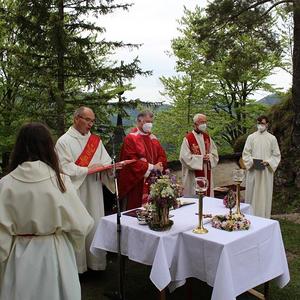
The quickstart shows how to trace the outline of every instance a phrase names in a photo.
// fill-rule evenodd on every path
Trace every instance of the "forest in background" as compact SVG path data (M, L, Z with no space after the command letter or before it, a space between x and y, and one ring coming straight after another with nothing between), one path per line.
M292 208L297 206L296 189L300 187L299 147L300 143L300 4L298 0L213 0L204 8L197 7L193 10L183 9L182 17L178 23L179 35L172 37L170 55L176 59L176 76L159 78L165 87L161 93L162 97L169 106L167 110L158 108L164 103L145 103L142 94L140 99L127 99L125 92L134 89L132 81L136 76L151 76L151 70L142 70L138 56L129 63L113 59L113 54L121 48L139 48L137 44L106 40L102 34L110 29L98 25L101 16L129 10L133 4L109 0L104 1L94 0L6 0L0 2L0 148L2 169L5 169L18 129L24 122L41 121L47 124L52 131L55 138L61 135L71 123L74 109L82 105L90 106L95 112L97 119L95 130L100 132L103 123L106 128L102 134L107 141L111 131L119 137L115 140L120 144L127 125L126 120L132 120L131 109L151 108L155 111L155 133L167 148L169 160L177 159L182 138L192 125L192 116L200 111L208 115L209 123L209 132L217 143L221 153L240 152L245 139L254 127L256 116L267 113L271 118L271 130L279 140L284 160L277 173L276 184L281 187L281 196ZM265 81L275 68L282 68L293 74L292 90L285 95ZM253 100L253 92L262 90L277 94L283 99L281 103L271 108Z

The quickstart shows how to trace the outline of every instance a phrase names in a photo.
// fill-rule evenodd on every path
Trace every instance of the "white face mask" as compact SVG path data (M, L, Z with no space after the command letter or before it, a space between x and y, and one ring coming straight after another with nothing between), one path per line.
M263 132L266 130L266 125L258 124L257 123L257 127L258 131Z
M207 128L207 124L205 123L198 125L198 129L203 132L205 132Z
M142 128L144 132L149 133L151 132L152 126L154 124L150 123L146 123L144 124L143 124Z

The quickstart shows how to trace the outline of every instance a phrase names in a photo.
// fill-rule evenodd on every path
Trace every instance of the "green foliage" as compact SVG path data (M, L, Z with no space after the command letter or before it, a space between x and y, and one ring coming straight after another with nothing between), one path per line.
M178 160L180 147L182 140L186 133L190 129L184 117L180 111L176 111L173 107L156 115L154 125L154 132L157 136L162 144L163 144L168 156L168 161L174 160Z
M234 144L233 147L234 153L242 153L245 144L248 136L249 134L247 133L245 134L240 136L236 139Z
M172 40L172 49L176 59L176 68L179 75L168 78L162 76L161 80L165 88L164 95L171 99L173 107L171 111L158 117L156 130L160 138L170 145L171 157L178 155L178 148L185 132L191 128L193 115L200 112L208 115L209 121L210 133L224 153L234 146L235 142L238 137L247 133L257 116L263 113L267 110L266 106L256 103L251 98L252 93L259 89L273 91L271 85L267 84L265 80L270 75L273 68L280 65L281 48L277 37L271 30L274 20L270 17L266 17L263 23L257 11L252 11L245 13L238 23L229 22L218 28L215 17L217 8L214 4L222 5L222 10L233 6L233 1L213 1L205 11L197 7L194 11L185 10L185 14L180 23L181 36ZM168 125L164 126L167 119ZM237 5L243 5L239 1Z
M101 15L112 13L117 9L127 10L131 4L116 4L110 0L105 1L51 0L33 0L27 1L9 0L0 2L0 122L4 135L0 136L3 144L10 150L16 129L24 120L42 120L58 135L62 134L67 126L71 123L73 110L82 105L89 106L94 109L99 123L109 123L111 114L118 112L121 108L110 105L109 100L117 99L124 91L134 89L130 82L136 75L147 75L151 73L142 71L137 58L127 64L113 60L109 57L119 48L126 47L139 47L133 44L125 44L121 41L107 41L100 36L106 29L97 25L96 21ZM0 151L5 151L2 145Z
M271 107L268 115L270 119L270 128L274 134L276 136L281 147L281 152L286 153L290 151L291 145L291 140L290 138L292 130L292 126L291 126L294 115L293 107L291 99L291 93L289 92L283 96L283 100L279 103Z
M273 197L273 211L278 213L287 212L299 211L300 200L299 198L300 178L299 139L300 135L299 108L300 90L299 80L300 76L299 51L299 42L300 6L299 1L290 2L288 1L263 1L251 0L247 1L243 0L234 1L230 0L218 0L209 4L208 8L215 23L213 27L216 31L227 26L234 26L242 24L247 24L250 29L256 22L256 18L269 20L275 14L279 15L279 28L270 36L269 36L270 30L266 26L263 31L257 31L267 42L267 48L272 50L272 43L276 54L277 43L273 44L270 40L280 34L280 41L283 48L281 67L293 74L293 86L291 94L287 96L286 100L272 108L270 113L271 125L271 131L274 133L278 140L282 156L282 160L275 175L275 183ZM293 56L293 71L291 71L291 56ZM253 17L254 22L250 21Z
M300 212L300 198L299 194L300 182L300 160L299 156L292 145L292 141L291 139L293 127L292 127L294 115L290 92L284 98L282 102L274 106L270 109L269 116L271 125L270 129L277 138L280 148L282 160L275 174L273 200L273 207L272 209L273 213L281 213Z
M132 63L118 65L108 57L118 48L125 47L137 47L137 45L125 44L121 42L112 42L100 39L100 35L105 29L96 25L95 21L91 21L91 12L95 17L112 12L117 8L128 9L129 5L114 5L112 1L82 1L72 0L58 1L49 0L45 1L10 1L10 5L2 2L1 11L1 17L5 24L11 24L17 44L12 53L19 58L18 67L23 73L23 81L32 90L40 95L38 101L42 104L38 114L39 117L45 119L50 126L57 128L58 115L64 117L58 109L62 109L64 113L73 110L74 107L84 103L94 107L104 103L113 98L120 92L118 89L120 77L130 80L137 74L145 74L138 66L139 60L135 59ZM124 85L123 90L130 89L132 86Z

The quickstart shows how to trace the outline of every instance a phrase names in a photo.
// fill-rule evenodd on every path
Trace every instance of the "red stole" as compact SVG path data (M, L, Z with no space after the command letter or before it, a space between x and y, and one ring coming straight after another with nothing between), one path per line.
M189 146L191 153L197 155L201 155L201 151L195 136L193 132L189 132L186 136ZM208 179L209 185L207 190L205 194L206 196L210 196L211 180L211 169L210 162L207 162L207 178L205 175L204 168L204 166L202 170L195 170L195 177L205 177ZM201 133L203 137L205 146L205 154L209 154L210 152L210 138L208 134L206 133Z
M101 140L99 136L91 134L85 146L85 147L80 155L77 159L75 163L77 165L83 167L87 167L92 159L96 151Z

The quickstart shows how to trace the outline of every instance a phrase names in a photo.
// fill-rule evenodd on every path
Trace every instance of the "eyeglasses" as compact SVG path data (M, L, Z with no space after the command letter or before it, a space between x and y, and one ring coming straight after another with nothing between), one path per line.
M95 119L92 119L84 117L80 115L79 114L79 118L83 119L84 120L88 123L93 123L94 124L95 123Z

